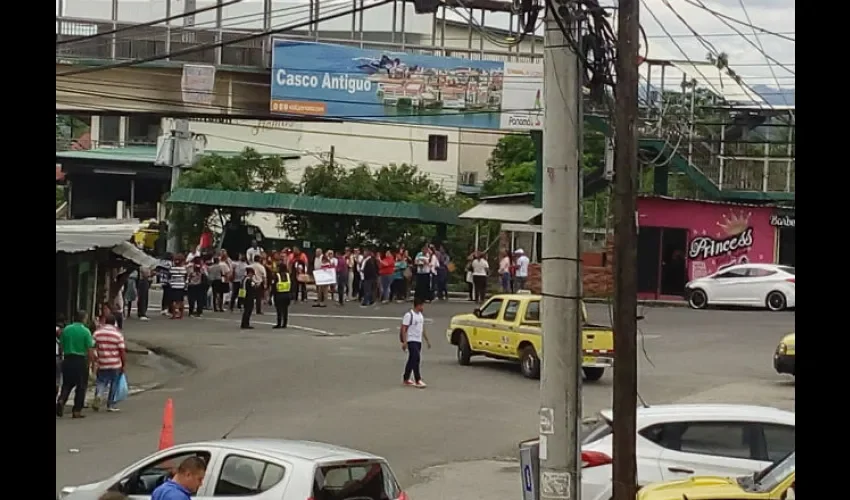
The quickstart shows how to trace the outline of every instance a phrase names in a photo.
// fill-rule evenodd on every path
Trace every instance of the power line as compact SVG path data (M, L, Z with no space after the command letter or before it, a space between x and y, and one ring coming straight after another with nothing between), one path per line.
M174 15L139 24L130 25L100 33L93 34L56 42L57 46L80 42L140 28L151 27L157 24L164 23L198 14L232 5L240 2L243 0L230 0L230 1Z
M779 32L772 31L745 21L737 19L710 8L700 2L693 0L683 0L687 3L712 14L716 17L722 18L734 23L750 28L756 31L783 39L788 41L795 42L795 39Z
M758 45L757 47L769 62L776 60L767 54L759 37L756 31L753 28L753 35ZM747 22L751 24L751 20L743 0L738 0L745 15ZM767 66L777 85L781 90L781 86L772 65ZM788 101L785 95L783 93L782 98L786 105L788 105ZM790 73L795 74L786 68L782 68ZM751 43L748 38L744 37L744 39Z
M164 54L130 60L103 66L82 68L61 73L55 76L68 76L126 67L190 54L265 37L270 35L279 34L338 18L372 9L376 7L391 3L395 0L379 0L369 5L364 5L341 12L323 16L292 25L249 34L229 40L206 43L180 50L168 52Z

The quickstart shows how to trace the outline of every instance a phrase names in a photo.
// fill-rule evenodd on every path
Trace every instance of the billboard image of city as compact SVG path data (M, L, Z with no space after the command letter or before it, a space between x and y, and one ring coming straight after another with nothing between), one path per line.
M517 74L511 63L409 54L319 43L282 40L274 40L270 108L273 113L306 115L336 119L385 121L437 126L496 129L505 128L538 128L542 118L542 73L505 85L506 72ZM505 108L506 96L514 107ZM506 87L516 94L507 96Z

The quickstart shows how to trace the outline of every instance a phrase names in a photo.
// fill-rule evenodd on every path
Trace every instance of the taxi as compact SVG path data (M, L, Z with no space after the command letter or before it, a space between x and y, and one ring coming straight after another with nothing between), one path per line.
M754 475L730 478L707 476L696 476L686 479L656 483L645 486L638 493L637 500L680 500L684 498L691 500L795 500L795 451Z
M543 353L540 309L541 295L527 293L495 295L471 314L456 315L451 320L445 335L449 343L457 347L457 360L460 365L467 366L474 355L520 363L522 375L531 378L539 378ZM605 369L614 366L614 349L613 332L610 327L588 324L586 308L582 302L583 336L583 358L582 369L586 380L597 381L603 376Z
M795 377L796 373L795 360L795 333L790 333L782 338L774 354L773 364L776 371L781 374L790 374Z

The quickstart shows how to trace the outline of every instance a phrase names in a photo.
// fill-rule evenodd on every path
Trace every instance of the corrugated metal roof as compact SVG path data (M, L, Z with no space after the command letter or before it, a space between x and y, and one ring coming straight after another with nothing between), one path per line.
M131 163L145 163L153 164L156 159L157 146L126 146L128 147L103 148L75 151L65 151L56 153L56 158L60 160L64 159L69 160L88 160L109 161ZM225 157L232 157L242 153L238 151L213 151L207 150L204 154L214 154ZM288 155L276 155L286 159L299 159L300 155Z
M168 199L169 203L193 204L207 206L238 208L260 212L343 215L408 220L429 224L448 224L455 225L459 223L456 211L451 209L408 203L367 200L350 200L276 193L244 192L181 188L172 192Z
M459 218L464 219L496 221L514 223L526 223L543 213L542 209L536 208L529 204L510 204L486 203L481 203L461 214Z
M135 232L142 226L138 220L98 219L90 220L80 220L62 221L56 223L56 252L73 253L83 252L100 248L112 248L130 239Z

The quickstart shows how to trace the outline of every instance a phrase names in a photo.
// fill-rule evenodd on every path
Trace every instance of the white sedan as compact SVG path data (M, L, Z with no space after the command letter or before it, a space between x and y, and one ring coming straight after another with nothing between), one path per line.
M195 497L204 498L226 496L259 500L290 500L350 498L360 500L408 500L407 496L400 488L388 464L383 458L367 453L317 442L270 439L228 439L179 445L156 453L97 483L63 488L60 498L64 500L95 500L107 491L118 491L135 500L149 499L154 489L165 481L182 461L193 456L201 457L207 464L206 477Z
M795 307L795 268L787 266L768 264L742 264L727 267L711 275L696 279L686 284L685 291L689 306L695 309L702 309L710 305L765 307L774 312Z
M795 413L768 407L725 404L676 404L638 408L636 447L638 485L705 475L729 477L753 474L795 450ZM613 415L611 411L602 411L596 426L587 433L582 444L582 498L586 500L610 500L612 496L612 461Z

